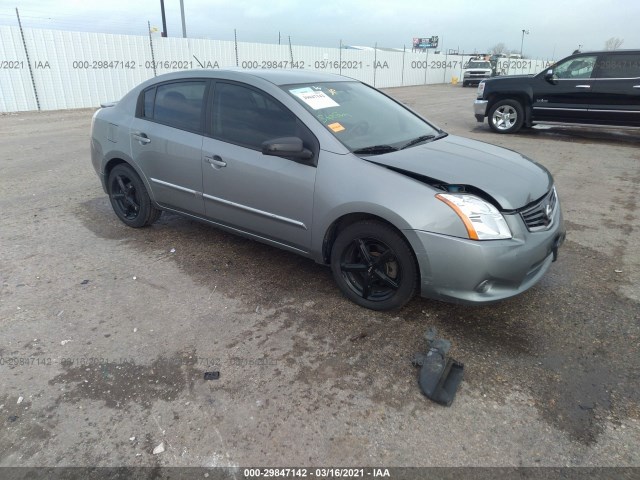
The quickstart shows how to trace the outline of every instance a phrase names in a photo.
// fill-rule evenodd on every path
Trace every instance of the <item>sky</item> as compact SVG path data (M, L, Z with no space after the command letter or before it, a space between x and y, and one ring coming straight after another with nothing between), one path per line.
M640 2L628 0L584 0L577 2L560 2L556 0L444 0L437 2L421 2L402 0L326 0L318 2L291 0L184 0L187 37L233 40L235 28L239 42L278 43L279 33L284 44L290 36L294 45L337 47L341 42L346 45L410 48L413 37L440 36L440 50L452 49L467 53L486 52L499 43L504 43L508 49L519 52L523 41L523 54L530 58L558 59L570 54L580 46L583 51L603 49L605 41L613 36L624 40L621 48L640 48ZM139 35L147 35L147 21L161 30L160 0L109 0L105 2L88 0L0 0L0 25L17 25L15 7L19 10L24 27L45 28ZM165 0L168 36L182 37L179 0Z

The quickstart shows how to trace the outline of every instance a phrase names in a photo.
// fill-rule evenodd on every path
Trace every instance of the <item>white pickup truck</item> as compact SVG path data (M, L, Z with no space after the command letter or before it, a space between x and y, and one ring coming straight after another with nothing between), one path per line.
M480 59L471 59L465 66L463 70L462 86L465 87L472 84L479 84L483 80L492 76L492 71L491 64L488 60Z

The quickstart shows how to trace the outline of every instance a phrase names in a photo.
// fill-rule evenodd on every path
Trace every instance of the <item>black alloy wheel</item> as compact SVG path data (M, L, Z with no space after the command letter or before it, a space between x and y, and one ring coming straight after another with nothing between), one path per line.
M333 247L331 264L334 278L345 295L359 305L376 310L387 310L400 307L407 303L415 293L417 282L418 269L412 251L404 239L391 227L379 222L365 221L350 225L340 232Z

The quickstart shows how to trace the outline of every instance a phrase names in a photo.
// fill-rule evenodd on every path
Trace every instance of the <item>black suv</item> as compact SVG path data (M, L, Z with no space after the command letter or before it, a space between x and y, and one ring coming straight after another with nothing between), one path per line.
M563 59L537 75L497 77L485 80L479 84L477 98L474 104L475 118L481 123L486 116L492 130L499 133L513 133L524 127L529 127L537 123L561 123L626 126L640 127L640 50L619 50L611 51L578 53Z

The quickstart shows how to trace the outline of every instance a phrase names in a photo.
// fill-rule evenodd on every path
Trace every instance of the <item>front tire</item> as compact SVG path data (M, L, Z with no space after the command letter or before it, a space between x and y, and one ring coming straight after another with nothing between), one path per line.
M516 132L522 127L524 119L524 110L521 103L517 100L505 99L497 102L489 109L488 122L490 127L494 132L503 134Z
M413 253L407 242L395 229L381 222L368 220L352 224L340 231L334 243L331 253L331 267L334 278L343 294L358 305L374 310L388 310L402 307L415 295L418 283L419 270Z
M161 211L154 207L144 184L138 175L132 167L126 164L119 164L112 169L109 175L107 184L108 188L110 202L114 211L120 220L127 225L134 228L138 228L150 225L156 221L160 217Z

